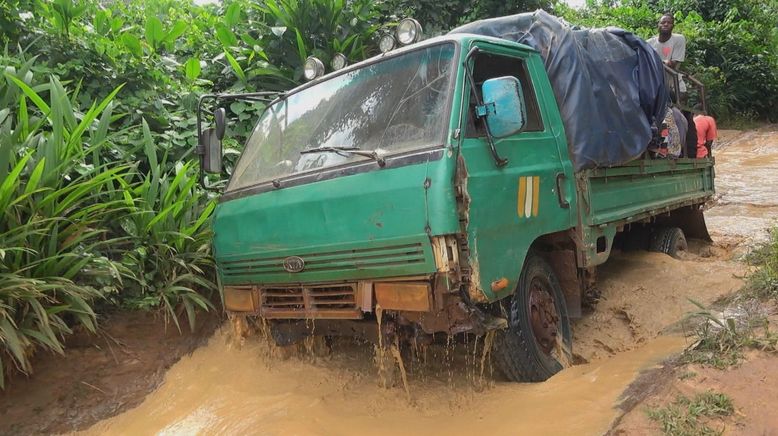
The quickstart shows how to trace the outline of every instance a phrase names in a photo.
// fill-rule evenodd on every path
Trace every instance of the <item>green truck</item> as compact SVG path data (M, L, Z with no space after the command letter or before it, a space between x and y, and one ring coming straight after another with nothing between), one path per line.
M581 316L583 303L594 284L596 269L623 239L672 254L685 248L685 236L707 239L701 208L714 194L714 159L636 159L623 165L574 171L558 107L539 52L525 45L486 36L451 34L402 47L330 73L275 98L267 106L250 137L213 215L213 247L226 310L236 316L255 316L266 321L277 344L291 344L312 335L351 335L381 342L430 341L449 335L496 333L492 353L499 369L511 380L543 381L561 369L572 346L570 319ZM220 139L224 134L224 110L215 111L215 126L200 133L204 170L218 173L221 167ZM321 65L313 64L312 73L320 75Z

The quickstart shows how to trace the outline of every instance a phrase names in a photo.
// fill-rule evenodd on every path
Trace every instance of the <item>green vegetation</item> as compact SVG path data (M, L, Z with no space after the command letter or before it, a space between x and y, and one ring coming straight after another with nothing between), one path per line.
M682 436L717 435L723 431L713 429L703 419L729 416L734 413L734 407L730 398L726 394L708 391L695 395L693 399L679 395L673 403L665 407L651 409L647 411L649 418L660 424L665 435Z
M198 163L194 160L196 107L200 95L213 92L284 91L301 83L304 58L313 54L327 62L336 53L342 53L353 63L376 53L375 42L384 17L378 5L367 0L234 0L199 7L190 0L138 0L119 2L88 0L9 0L0 2L0 241L0 389L10 372L31 373L31 357L37 349L62 353L64 337L76 327L94 331L100 314L115 307L159 311L180 330L184 318L193 330L198 312L216 308L219 298L210 246L210 217L215 205L215 194L200 189ZM234 122L229 127L226 153L233 161L263 104L234 102L227 107Z
M773 307L778 301L778 229L773 228L770 233L771 237L769 241L753 250L747 260L756 268L749 276L743 291L727 302L729 308L719 316L695 301L691 301L701 310L691 315L694 325L692 337L697 341L682 356L682 362L708 365L721 369L738 364L742 358L742 350L755 349L770 352L778 352L778 334L771 330L765 307Z
M778 302L778 227L771 229L769 241L753 250L749 255L747 259L756 269L749 277L746 288L746 294L751 297L761 300L770 300L774 302Z
M703 309L693 315L697 322L692 335L696 340L695 344L684 352L680 360L685 363L695 363L712 366L721 369L738 364L742 358L742 352L747 349L755 349L771 352L778 352L778 335L770 330L768 318L758 309L758 302L752 302L740 304L741 308L748 307L726 316L717 316L710 311Z
M557 12L573 23L591 27L620 26L645 38L655 35L658 18L665 11L675 16L675 33L685 34L687 41L687 58L681 67L683 71L693 74L706 85L709 111L723 122L729 124L742 124L744 120L764 119L778 121L778 107L774 103L778 97L778 28L775 23L778 12L778 0L724 0L720 1L698 0L589 0L585 9L579 11L558 4Z

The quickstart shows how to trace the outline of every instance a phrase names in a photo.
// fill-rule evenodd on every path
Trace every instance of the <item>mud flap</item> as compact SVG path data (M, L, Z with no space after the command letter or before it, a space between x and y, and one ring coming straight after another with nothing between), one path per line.
M668 218L664 220L657 220L664 224L677 226L683 230L686 237L703 240L708 242L712 242L705 221L703 211L700 207L694 206L690 207L686 207L674 210Z

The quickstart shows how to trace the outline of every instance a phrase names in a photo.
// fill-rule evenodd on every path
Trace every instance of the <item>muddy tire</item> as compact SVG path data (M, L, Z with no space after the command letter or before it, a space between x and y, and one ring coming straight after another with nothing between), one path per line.
M682 253L688 251L688 244L682 230L677 227L663 227L655 230L652 234L649 247L650 251L661 252L669 255L675 258L680 258Z
M537 382L544 381L562 369L564 365L559 361L568 362L571 348L571 332L562 290L554 273L548 263L536 254L530 253L527 258L516 289L513 296L505 307L509 317L508 329L498 332L495 339L494 356L496 366L510 381Z

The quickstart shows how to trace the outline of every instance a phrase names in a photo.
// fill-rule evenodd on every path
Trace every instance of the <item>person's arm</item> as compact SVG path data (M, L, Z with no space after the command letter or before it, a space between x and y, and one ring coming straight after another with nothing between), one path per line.
M671 37L674 39L673 44L673 48L671 56L667 63L672 69L677 69L679 64L685 60L686 40L684 36L680 34L675 34Z
M712 140L717 140L717 128L716 123L714 118L710 116L708 116L709 126L709 130L707 139Z

